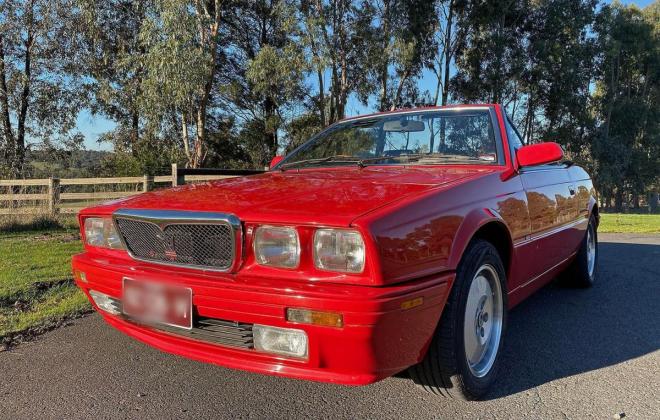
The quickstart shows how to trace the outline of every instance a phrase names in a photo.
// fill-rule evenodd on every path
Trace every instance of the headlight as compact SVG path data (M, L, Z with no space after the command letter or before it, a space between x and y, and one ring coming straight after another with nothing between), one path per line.
M85 240L88 245L113 249L123 249L124 247L111 219L109 218L86 218L84 222Z
M314 235L314 256L315 266L322 270L355 273L363 272L365 260L365 249L362 237L359 232L350 230L330 229L318 229Z
M257 263L262 265L286 268L294 268L298 267L300 258L300 246L297 232L295 228L289 227L261 226L256 229L254 244L254 252Z

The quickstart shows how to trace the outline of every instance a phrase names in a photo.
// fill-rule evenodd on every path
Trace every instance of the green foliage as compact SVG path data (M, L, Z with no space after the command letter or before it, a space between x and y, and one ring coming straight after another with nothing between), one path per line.
M435 51L434 34L436 17L434 3L426 0L411 0L405 1L383 0L372 2L361 2L366 17L364 21L369 23L361 31L361 37L365 40L366 54L364 68L368 76L366 82L359 92L361 99L365 102L371 94L377 93L378 109L382 111L416 104L419 99L419 94L415 81L420 75L429 56Z
M458 20L458 40L456 62L459 71L452 81L458 98L468 101L482 101L492 103L509 102L518 91L517 84L525 66L524 34L526 18L530 15L531 3L527 0L487 0L478 2L460 1L457 6Z
M77 46L75 37L71 35L71 12L67 1L24 0L5 0L0 3L0 174L19 176L24 172L25 155L30 143L35 144L43 142L54 143L69 140L80 108L85 102L85 90L82 84L76 58Z
M613 198L615 208L621 209L628 196L632 197L633 205L639 204L639 198L649 189L657 189L660 172L660 113L659 109L660 89L660 38L658 34L658 3L643 11L616 3L603 8L596 25L600 54L596 69L598 76L593 97L599 125L592 146L598 184L607 203Z
M288 153L304 143L322 130L324 125L320 116L315 113L309 113L296 118L289 122L287 129L289 141L284 148L284 154Z
M359 103L380 110L434 103L459 102L502 102L526 141L552 140L561 143L570 158L593 172L605 206L638 205L647 193L658 191L660 108L658 104L660 2L643 8L589 0L222 0L111 0L100 2L89 0L9 0L0 3L0 83L7 86L0 93L0 176L84 175L90 173L133 175L166 172L172 162L190 166L243 167L262 168L277 152L288 151L324 127L346 117L348 103ZM81 136L72 129L81 106L116 123L116 127L99 138L112 145L113 153L100 159L84 153ZM419 79L436 76L434 93L420 90ZM27 143L40 145L30 152ZM28 73L25 58L32 60ZM22 163L27 153L29 165Z

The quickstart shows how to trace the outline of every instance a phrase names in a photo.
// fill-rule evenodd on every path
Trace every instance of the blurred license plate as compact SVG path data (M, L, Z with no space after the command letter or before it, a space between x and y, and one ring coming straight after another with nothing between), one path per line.
M188 288L133 280L125 278L123 282L123 293L122 306L124 314L139 321L150 324L162 324L187 329L192 329L192 290Z

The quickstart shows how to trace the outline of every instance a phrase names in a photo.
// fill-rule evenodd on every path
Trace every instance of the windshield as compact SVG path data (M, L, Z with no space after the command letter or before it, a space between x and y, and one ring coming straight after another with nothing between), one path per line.
M278 169L312 166L358 165L363 166L374 164L383 165L411 164L426 165L459 164L498 164L500 160L499 146L495 136L489 110L439 110L379 116L341 123L323 132L290 154L278 165Z

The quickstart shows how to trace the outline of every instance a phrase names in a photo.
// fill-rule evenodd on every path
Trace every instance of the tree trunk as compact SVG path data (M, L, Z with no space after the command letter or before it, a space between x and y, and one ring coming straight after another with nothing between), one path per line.
M210 49L210 68L206 78L205 84L202 89L196 114L196 128L195 139L191 155L188 159L188 166L194 168L200 167L205 157L205 149L207 137L206 129L207 109L217 69L216 62L219 39L219 31L220 25L222 0L214 0L213 21L208 28L208 36L202 23L210 16L206 6L203 7L204 13L198 12L198 17L200 24L200 39L209 43L203 47Z
M451 61L453 56L452 39L452 30L454 1L452 0L449 5L449 8L446 26L445 36L444 67L444 77L442 93L442 100L441 105L444 106L448 104L450 72Z
M617 92L619 77L619 68L620 50L616 57L616 65L612 64L610 79L610 92L611 96L608 103L606 116L605 123L605 140L608 140L609 136L610 129L611 117L613 110L614 104L617 98Z
M342 120L345 116L345 109L347 100L348 84L348 74L346 53L342 45L342 48L340 54L340 59L341 75L340 80L339 99L337 109L337 120Z
M380 85L379 111L385 111L389 109L388 92L388 81L389 75L388 73L389 57L386 56L382 58L379 71ZM389 41L390 41L389 24L389 2L385 2L382 18L382 24L384 45L382 47L382 52L388 51Z
M133 111L131 118L131 151L134 157L137 154L136 146L139 140L139 115L137 111Z
M204 150L206 138L206 105L200 106L197 111L196 122L196 130L191 159L189 162L189 167L194 168L199 168L201 165L204 158Z
M387 92L388 78L387 67L386 65L381 67L381 87L379 105L379 111L386 111L388 107Z
M616 191L615 196L615 209L617 212L621 212L623 208L623 198L624 200L622 188L621 190L620 186Z
M326 110L325 87L323 75L323 71L324 69L321 63L320 55L318 46L314 36L315 28L309 25L310 13L309 15L310 8L303 8L303 12L305 19L306 30L309 44L313 56L316 61L316 70L318 82L318 87L319 91L317 103L318 110L322 126L326 126L329 122L326 118Z
M332 124L340 118L339 113L340 100L339 97L340 90L338 86L339 82L337 57L335 45L331 39L326 26L328 22L324 12L323 2L320 0L315 0L316 10L322 22L322 31L323 41L330 55L331 78L330 95L330 104L328 124ZM332 16L333 35L336 35L337 24L336 19L336 15Z
M442 70L441 68L442 64L438 61L438 71L434 68L432 69L434 73L436 76L436 83L434 97L432 103L435 106L437 106L441 96L440 94L443 89L442 82L442 73L441 75Z
M182 111L181 119L182 139L184 150L185 156L190 163L191 159L190 146L189 140L188 125L186 118L186 113Z
M15 175L21 174L23 168L25 156L25 126L29 104L29 100L31 81L31 55L34 42L33 23L33 8L34 4L32 1L27 12L28 16L27 35L25 42L25 51L23 75L23 85L20 100L20 106L17 121L17 134L15 140L15 156L13 164Z
M398 107L401 100L402 92L404 86L411 74L412 69L409 66L404 73L398 84L395 96L392 101L390 108L390 110L394 110Z
M325 105L324 83L322 70L320 67L317 72L319 87L319 103L318 107L322 126L328 125L328 121L326 119L326 112L325 108L326 104Z
M339 43L339 55L340 77L340 84L337 111L337 119L340 120L345 117L345 111L349 87L347 51L346 29L344 26L344 16L346 12L346 2L344 0L339 2L339 12L336 19L337 23L337 28Z
M267 165L272 158L276 156L278 147L277 131L277 127L272 127L265 131L265 139L269 154L263 162L260 163ZM268 97L263 101L264 116L265 121L269 120L276 115L276 102L272 98Z
M13 132L11 125L10 110L9 108L5 66L4 39L1 33L0 36L0 109L2 124L2 128L6 144L5 143L4 158L8 161L13 161L13 157L15 149L15 144Z
M331 85L330 92L331 90L330 111L330 122L332 123L338 120L337 114L338 90L338 80L336 64L333 57L332 61L331 80Z

